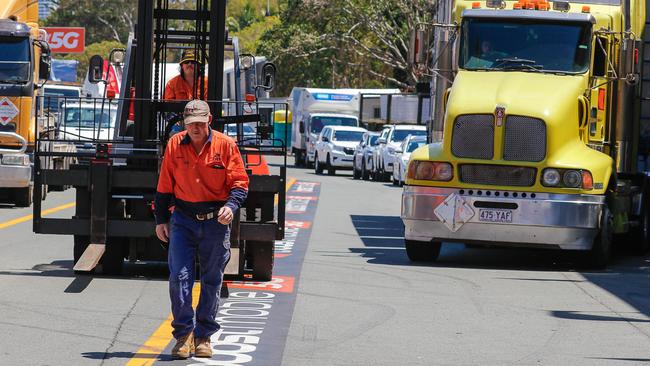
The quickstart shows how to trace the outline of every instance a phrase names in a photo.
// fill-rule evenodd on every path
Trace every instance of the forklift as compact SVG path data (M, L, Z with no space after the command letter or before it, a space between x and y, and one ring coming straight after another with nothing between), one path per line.
M171 8L168 0L139 0L137 25L125 49L112 51L107 62L120 65L122 77L119 94L81 100L93 104L97 115L104 115L111 105L117 104L113 133L108 137L99 132L91 139L64 135L78 148L73 152L63 153L37 148L49 142L44 139L37 141L36 157L67 157L77 162L64 170L55 170L35 164L35 189L38 196L45 185L73 186L76 191L75 214L70 218L43 218L40 200L34 203L33 227L34 233L74 235L74 269L76 273L100 272L110 275L122 275L125 262L167 262L166 246L156 238L153 205L160 165L171 128L182 115L186 101L163 100L168 58L185 49L193 49L200 60L198 89L203 95L204 85L203 75L207 75L207 100L213 116L212 128L222 132L225 126L236 126L236 138L250 177L249 196L232 223L231 238L231 258L224 272L227 276L258 281L272 280L275 241L284 239L285 223L286 168L286 137L274 135L273 121L257 112L265 108L288 110L286 104L261 102L258 97L271 91L275 82L275 66L268 62L258 68L251 54L240 57L237 40L229 37L225 24L226 14L226 0L199 0L186 5L192 9ZM251 84L238 87L238 91L253 90L253 94L236 101L222 100L225 51L233 51L236 83L243 83L241 76L253 75ZM101 56L93 56L90 62L89 81L106 83L105 62ZM256 167L265 164L266 156L278 156L272 172L261 175ZM255 138L242 136L244 124L255 127ZM91 128L102 129L101 120L90 118ZM61 130L66 127L59 121L54 129Z

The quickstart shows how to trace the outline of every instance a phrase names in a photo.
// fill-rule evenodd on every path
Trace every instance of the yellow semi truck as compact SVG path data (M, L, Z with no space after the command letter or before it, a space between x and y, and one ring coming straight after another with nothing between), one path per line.
M494 246L519 246L582 251L591 267L605 267L609 259L613 243L631 242L639 253L646 253L650 239L650 188L648 184L650 136L647 131L650 126L650 83L642 75L649 75L650 46L644 49L646 0L516 1L440 1L437 23L432 24L435 42L428 65L416 63L427 58L420 49L413 53L417 68L434 70L433 93L435 116L430 123L430 144L415 151L410 160L402 201L401 215L405 226L405 246L410 260L431 261L438 259L442 242L458 242ZM426 39L416 39L430 32L423 25L414 35L415 45L426 43Z
M49 48L46 41L45 32L38 27L38 1L30 0L5 0L0 2L0 66L0 196L3 202L12 202L19 206L29 206L33 198L33 153L37 134L44 133L38 124L33 122L37 119L35 108L39 89L39 79L47 79L50 69Z

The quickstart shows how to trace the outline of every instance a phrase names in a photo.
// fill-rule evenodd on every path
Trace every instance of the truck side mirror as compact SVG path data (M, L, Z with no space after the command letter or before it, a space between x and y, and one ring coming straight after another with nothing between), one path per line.
M268 62L263 66L262 71L262 73L264 78L263 83L263 88L267 91L272 91L275 85L275 78L277 69L275 65L272 63Z
M386 144L387 141L386 138L379 138L377 141L378 146L380 144Z
M305 122L301 121L299 123L299 132L302 134L306 133L305 132L304 123Z
M98 55L95 55L90 58L89 65L88 78L89 82L93 83L97 83L103 81L102 74L103 76L103 67L104 61L102 57Z
M321 140L324 142L329 142L329 138L326 136L322 136Z
M39 61L39 79L46 80L49 78L51 71L51 53L50 48L48 43L43 41L38 43L38 45L41 49L41 53Z
M430 35L429 30L422 27L418 27L411 32L411 36L409 50L409 63L413 66L418 66L426 64L427 60L427 53L430 48Z

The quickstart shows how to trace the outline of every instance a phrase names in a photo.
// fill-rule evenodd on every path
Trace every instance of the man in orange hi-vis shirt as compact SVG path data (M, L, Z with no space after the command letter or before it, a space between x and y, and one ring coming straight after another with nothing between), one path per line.
M164 95L164 100L187 100L200 99L207 100L208 82L207 77L204 77L203 88L203 96L200 92L200 83L198 74L199 70L199 63L194 50L184 50L180 62L180 74L171 79L166 85Z
M177 342L172 351L172 357L178 359L188 358L194 349L194 357L212 357L210 337L221 328L216 320L219 303L219 295L226 264L230 256L229 227L237 210L247 200L249 179L240 153L233 139L208 127L212 118L207 101L193 100L185 106L184 119L186 130L175 135L168 142L162 163L155 200L156 235L162 242L169 242L168 259L170 274L169 283L173 322L173 335ZM198 251L200 267L201 291L196 313L192 307L192 289L195 278L195 257ZM171 216L169 210L173 199L175 208Z

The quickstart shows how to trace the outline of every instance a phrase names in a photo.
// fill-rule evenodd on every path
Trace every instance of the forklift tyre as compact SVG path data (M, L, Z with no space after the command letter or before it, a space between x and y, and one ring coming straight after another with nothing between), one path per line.
M252 269L252 278L256 281L270 281L272 278L274 259L274 241L255 242L249 241L246 244L248 252L250 250L250 255L249 259L253 262L250 266Z

